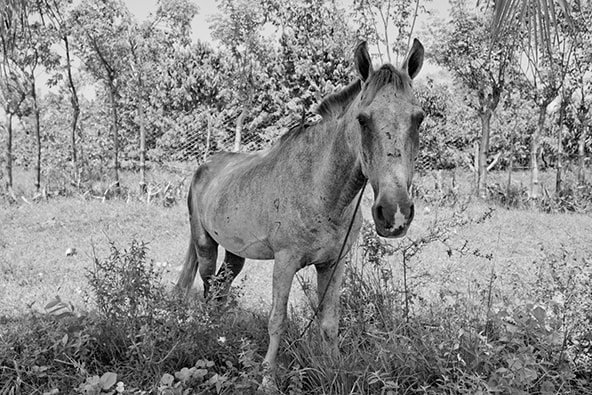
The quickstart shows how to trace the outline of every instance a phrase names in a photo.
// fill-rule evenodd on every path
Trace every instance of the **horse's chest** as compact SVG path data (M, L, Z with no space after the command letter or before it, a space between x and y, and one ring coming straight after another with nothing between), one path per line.
M362 223L362 217L358 213L355 218L349 217L345 219L336 220L324 213L315 213L308 216L295 216L291 218L283 217L284 222L278 219L274 223L275 227L269 238L274 250L288 249L302 254L304 262L311 264L334 261L343 247L343 255L350 249L357 236ZM347 231L352 220L353 222L350 232Z

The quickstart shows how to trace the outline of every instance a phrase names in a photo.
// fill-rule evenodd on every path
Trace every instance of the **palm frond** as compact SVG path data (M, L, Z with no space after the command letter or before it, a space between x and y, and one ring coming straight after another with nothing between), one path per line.
M552 43L557 40L557 30L555 27L560 23L566 22L570 31L574 32L573 19L570 12L571 7L568 0L494 0L494 16L492 26L492 35L495 41L499 40L499 37L504 34L510 29L517 28L529 38L526 41L528 47L528 51L536 54L542 51L547 54L551 54Z

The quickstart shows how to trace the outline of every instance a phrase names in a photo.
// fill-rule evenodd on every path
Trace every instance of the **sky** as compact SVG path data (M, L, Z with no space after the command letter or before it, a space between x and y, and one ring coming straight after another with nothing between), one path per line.
M212 41L210 33L208 20L210 16L218 13L217 5L215 0L194 0L199 9L198 14L194 20L192 26L192 39L210 42ZM123 0L132 14L140 21L145 19L152 13L156 11L156 0ZM449 0L434 0L427 2L426 8L431 11L434 15L444 16L448 15L449 4ZM418 18L418 25L416 31L420 31L422 24L429 23L429 18L421 14ZM344 2L348 3L352 0L340 0ZM424 0L422 3L426 3Z
M211 37L207 20L209 16L216 14L218 11L215 0L196 0L195 2L198 6L199 10L197 15L192 24L192 39L211 42ZM147 18L150 13L155 13L157 0L124 0L125 4L133 15L140 21L142 21Z

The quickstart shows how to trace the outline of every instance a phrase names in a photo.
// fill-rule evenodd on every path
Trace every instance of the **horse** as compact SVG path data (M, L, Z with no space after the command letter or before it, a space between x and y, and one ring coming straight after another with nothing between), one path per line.
M192 287L198 267L204 286L204 296L210 293L216 267L218 244L225 248L225 258L219 272L229 273L229 282L238 275L247 259L274 259L272 282L272 305L268 323L269 342L263 365L265 371L273 371L284 327L290 290L296 271L313 264L317 271L318 316L323 343L336 353L339 315L339 296L345 268L340 255L342 250L347 253L356 239L362 224L362 215L357 208L356 197L361 198L365 184L369 181L374 193L374 202L371 210L376 232L385 239L405 236L414 216L414 206L409 194L419 142L419 128L424 115L414 96L412 81L423 66L424 48L416 38L400 69L386 63L374 71L366 43L362 42L355 49L354 62L359 78L342 90L325 98L316 109L321 118L316 124L293 127L268 149L251 153L221 152L195 170L188 195L191 238L185 260L176 287L184 293Z

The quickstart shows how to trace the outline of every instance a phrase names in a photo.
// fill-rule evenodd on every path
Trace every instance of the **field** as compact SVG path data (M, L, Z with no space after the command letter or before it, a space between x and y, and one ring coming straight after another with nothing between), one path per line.
M588 213L547 213L526 207L509 209L497 203L470 198L467 179L454 191L447 179L434 190L434 177L421 177L419 191L431 191L417 196L416 218L406 239L384 242L367 231L351 255L348 287L344 292L343 349L351 348L353 340L382 338L375 346L389 351L389 336L402 330L409 342L415 337L407 332L412 327L421 342L431 335L442 356L457 352L468 360L461 375L456 365L448 372L456 377L435 377L433 372L422 378L421 367L416 367L417 383L409 384L409 379L396 381L384 364L384 372L366 371L363 380L343 367L349 362L329 363L306 346L292 347L284 361L286 371L280 390L289 393L310 393L306 387L326 376L313 372L328 363L335 372L318 393L479 393L534 393L583 393L591 384L590 348L582 343L590 340L590 306L592 274L592 219ZM49 302L62 301L72 316L80 317L97 308L87 279L97 262L110 260L111 242L117 251L128 250L133 240L148 243L147 260L152 260L167 290L175 283L188 244L188 225L183 186L171 196L157 196L150 202L135 193L109 199L80 194L32 201L30 194L18 203L0 205L0 320L4 325L0 348L14 350L8 339L19 338L13 331L33 316L45 330L55 324L40 324L50 313ZM168 387L162 383L188 363L186 359L162 367L148 378L133 380L128 373L118 372L124 393L124 383L156 391L190 388L201 393L248 391L258 376L256 370L242 382L238 373L259 361L266 346L265 319L270 302L272 261L248 261L237 282L237 305L228 307L245 332L227 335L243 345L226 353L243 352L233 371L217 366L220 349L195 358L188 367L207 362L206 376L193 387L177 375ZM32 379L35 372L0 359L4 378L13 377L0 391L16 388L26 394L37 386L45 391L60 387L59 380L46 375ZM302 327L309 312L309 290L315 269L307 268L291 288L292 334ZM68 383L82 393L100 393L108 364L86 365ZM510 333L533 338L476 355L471 367L461 343L489 336L483 343L491 345ZM517 358L532 354L531 364L513 365L508 354ZM370 192L362 204L365 218L369 220ZM354 335L352 331L363 321L367 333ZM42 368L51 371L53 362L45 360ZM452 338L437 338L451 329ZM521 327L518 316L531 319ZM556 361L544 360L543 353L551 354ZM114 382L104 390L116 391ZM506 324L518 328L511 333ZM213 377L227 377L218 383ZM548 340L559 335L562 341ZM202 289L197 279L195 289Z

